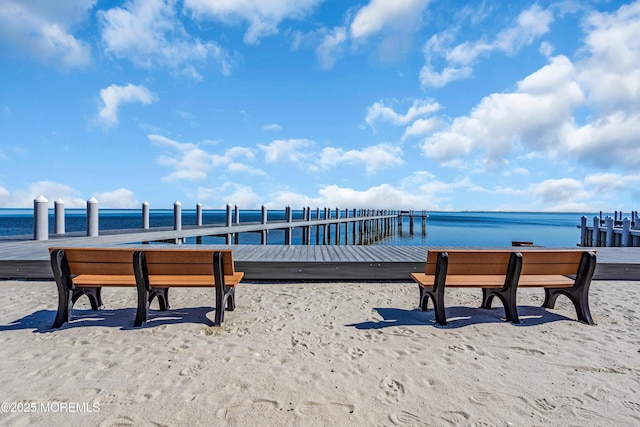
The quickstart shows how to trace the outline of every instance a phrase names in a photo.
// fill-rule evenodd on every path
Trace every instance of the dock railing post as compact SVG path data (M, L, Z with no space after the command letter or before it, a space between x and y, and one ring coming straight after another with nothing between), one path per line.
M87 211L86 215L87 225L87 236L95 237L99 235L99 202L92 196L87 202Z
M142 204L142 229L149 229L150 225L150 216L149 212L150 204L146 201L145 200Z
M285 231L285 239L284 244L287 245L291 245L292 243L292 228L290 225ZM285 209L285 215L287 224L288 223L292 223L292 210L291 206L287 206Z
M601 239L600 238L600 220L598 216L594 216L593 219L592 241L592 246L595 247L599 247Z
M54 203L54 211L55 227L54 232L56 235L60 235L65 234L65 212L64 201L59 198Z
M613 247L614 245L614 219L609 216L607 216L605 220L606 232L606 237L605 241L606 243L606 247Z
M234 224L239 226L240 222L240 211L238 205L234 205ZM234 243L237 244L239 243L239 233L234 233Z
M196 206L196 226L201 227L203 224L203 208L201 203L197 203Z
M580 230L581 228L580 246L584 247L588 245L587 242L587 219L586 215L581 217L581 221Z
M226 220L225 224L227 228L232 226L232 209L230 204L226 204ZM225 242L227 245L231 244L232 234L233 233L227 233L225 238Z
M43 195L39 195L34 201L34 240L48 240L48 201Z
M173 229L176 230L182 230L182 206L181 202L177 201L174 204Z
M261 205L261 224L267 224L268 211L265 205ZM261 244L266 246L267 242L267 230L263 229L261 232Z
M630 219L625 217L623 221L622 222L622 228L621 245L622 247L626 247L631 246L630 243L630 237L631 223Z
M177 201L174 204L174 230L182 230L182 206L181 202ZM182 243L182 239L180 238L176 238L175 240L175 244L180 244Z

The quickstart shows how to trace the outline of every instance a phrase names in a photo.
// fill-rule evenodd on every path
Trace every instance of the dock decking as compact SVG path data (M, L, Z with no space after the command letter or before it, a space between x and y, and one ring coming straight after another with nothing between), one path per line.
M195 247L227 249L233 249L237 270L245 272L245 280L254 281L410 281L410 272L423 271L428 249L447 249L447 247L366 245L308 245L302 246L282 245L181 245L161 244L166 247L191 249ZM124 245L145 248L150 246L141 244L128 244L133 241L139 242L152 237L148 231L142 239L139 232L134 235L115 235L92 237L67 237L41 241L29 240L0 242L0 279L52 279L48 249L53 246L106 247ZM584 248L597 251L598 261L594 278L601 280L640 280L640 248L629 247L623 248ZM518 248L518 250L534 250L537 248ZM158 235L166 236L166 232Z

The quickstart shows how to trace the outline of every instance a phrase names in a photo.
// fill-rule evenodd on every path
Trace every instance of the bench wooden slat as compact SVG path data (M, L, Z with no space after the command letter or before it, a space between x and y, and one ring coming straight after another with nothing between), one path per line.
M134 287L136 286L135 276L131 275L114 275L92 274L83 274L72 278L76 287L91 287L114 286L125 287L129 286Z
M505 276L487 275L447 275L446 282L446 287L471 287L494 288L501 288L504 286ZM412 273L411 275L421 286L432 287L434 286L436 276L422 273Z

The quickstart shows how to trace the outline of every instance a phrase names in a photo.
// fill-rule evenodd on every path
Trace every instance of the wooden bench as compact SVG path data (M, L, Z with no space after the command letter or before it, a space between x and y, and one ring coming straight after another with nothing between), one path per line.
M231 311L235 310L235 288L243 277L245 273L235 271L232 250L202 250L198 249L190 250L156 249L154 250L142 250L134 252L133 257L134 272L138 286L138 308L134 326L140 326L143 322L147 321L149 304L155 292L161 292L165 294L165 300L169 287L215 287L216 291L215 326L219 326L223 322L225 309Z
M482 308L491 308L492 301L496 296L503 303L506 320L519 324L516 296L518 287L542 287L545 291L544 308L553 308L558 296L565 295L571 300L576 309L578 320L593 325L588 300L588 292L595 268L596 262L595 252L568 250L531 250L518 252L505 250L462 250L436 251L428 251L425 273L411 273L412 277L418 284L420 294L419 305L423 311L427 311L429 298L433 301L436 320L441 325L447 325L444 307L444 297L445 287L482 288Z
M101 291L103 287L136 287L138 292L138 307L134 326L139 326L148 319L149 304L154 298L158 298L159 308L164 311L169 309L168 288L176 286L208 286L216 288L216 304L215 325L220 325L223 320L225 301L229 311L235 308L234 289L243 277L243 273L234 271L232 251L167 249L163 250L138 250L131 248L50 248L52 270L57 285L59 298L57 314L52 327L57 328L70 320L73 305L83 294L88 297L93 310L100 310L103 306ZM169 269L162 273L156 273L156 255L152 255L153 264L150 270L158 276L148 274L148 265L145 261L145 256L140 254L147 252L154 253L162 251L161 259L170 258ZM198 277L193 275L194 271L200 273Z

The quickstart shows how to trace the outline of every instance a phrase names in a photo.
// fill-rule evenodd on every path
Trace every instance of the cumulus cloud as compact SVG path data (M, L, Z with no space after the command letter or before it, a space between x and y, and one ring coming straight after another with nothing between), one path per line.
M384 0L371 0L368 5L361 8L357 13L350 26L350 33L355 39L366 38L378 33L386 28L391 28L397 30L404 30L408 28L414 28L421 19L422 12L429 3L429 0L396 0L392 2Z
M180 180L196 181L206 179L213 166L212 158L208 153L192 143L183 143L175 141L160 135L148 135L148 137L154 145L170 149L171 155L167 154L160 155L157 160L158 164L172 168L174 172L162 178L165 181L170 182Z
M316 49L316 54L320 64L323 69L330 69L334 67L337 57L341 55L341 47L345 42L347 38L347 30L343 27L336 27L332 31L325 35L321 44Z
M382 101L376 102L367 109L367 114L365 120L370 127L375 127L375 122L390 122L396 125L405 125L422 116L429 115L439 110L441 106L436 102L428 99L426 100L414 100L411 106L405 114L398 113L390 107L385 105Z
M102 26L102 39L106 52L114 57L128 59L139 67L166 66L179 69L181 74L198 80L203 78L193 65L193 62L205 62L208 58L212 58L219 63L221 71L224 75L229 75L232 68L232 56L217 44L212 42L205 42L190 36L177 16L176 0L130 0L121 7L115 7L98 13Z
M287 140L276 140L268 145L258 144L258 147L264 152L266 162L268 163L291 162L299 165L303 165L306 159L310 158L310 153L305 149L314 145L312 142L306 139L291 139Z
M367 147L361 150L344 150L339 148L329 147L322 150L318 163L320 167L325 169L338 166L341 163L364 165L367 174L372 174L383 169L399 166L403 164L401 148L390 144L378 144L378 145Z
M179 142L157 134L147 135L154 146L163 147L167 150L157 158L158 164L174 169L174 172L162 178L164 181L171 182L180 180L195 181L201 181L207 179L211 171L215 168L219 171L223 170L228 172L264 175L264 171L252 167L240 160L251 162L255 159L255 155L250 149L243 147L233 147L227 150L222 154L212 154L201 148L199 144Z
M156 101L157 99L156 95L143 86L129 83L125 86L120 86L114 84L100 91L100 96L103 106L100 110L98 116L98 121L107 126L112 126L118 124L118 110L121 105L125 103L131 103L136 102L148 105Z
M426 156L450 165L460 165L464 157L476 152L483 152L485 167L494 168L506 165L510 154L520 146L544 153L554 154L571 131L573 124L573 111L585 103L585 95L575 80L575 71L572 63L565 56L557 56L547 65L519 82L516 92L493 94L485 97L472 111L470 115L455 118L449 127L426 138L422 146L423 152Z
M14 47L44 63L64 69L83 67L87 66L91 60L91 50L88 44L74 36L73 31L79 24L88 19L89 12L97 0L61 0L54 2L39 1L5 0L0 5L0 46L5 45Z
M280 125L276 123L271 123L273 124L268 124L263 126L263 129L267 131L279 131L282 129Z
M454 81L470 77L473 71L472 66L479 56L487 55L495 51L499 51L508 54L514 54L524 46L529 45L548 32L550 26L554 19L552 13L548 10L543 10L538 4L534 5L520 13L516 21L512 26L502 30L496 35L495 39L490 41L482 40L464 42L452 47L451 44L455 37L455 33L450 30L444 33L432 36L424 47L426 62L420 72L420 80L423 87L442 87ZM436 58L442 58L445 64L439 71L433 63Z
M302 19L324 0L272 0L268 1L256 0L245 0L241 1L231 0L219 0L215 1L205 0L184 0L184 8L192 13L196 18L203 19L209 17L227 23L244 22L248 23L248 28L244 36L245 43L252 44L258 44L261 38L277 33L279 24L286 19Z
M81 208L86 207L86 201L80 197L79 192L68 185L51 181L39 181L29 185L27 189L20 189L10 190L0 186L0 207L5 208L32 208L34 204L34 199L42 194L49 202L49 206L53 207L56 200L61 199L64 203L66 208Z
M137 199L135 199L133 191L123 188L121 188L116 190L97 193L92 196L99 202L99 206L104 208L123 209L139 208L141 204Z

